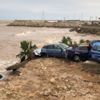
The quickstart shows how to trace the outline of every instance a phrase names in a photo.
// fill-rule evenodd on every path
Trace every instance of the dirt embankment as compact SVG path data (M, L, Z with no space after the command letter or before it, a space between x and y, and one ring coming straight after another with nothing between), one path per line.
M76 31L78 33L83 33L96 34L100 35L100 26L97 25L97 26L92 25L88 26L90 25L86 26L82 25L84 26L76 27L72 28L71 31Z
M76 20L71 20L73 21L69 20L16 20L11 23L7 25L10 26L22 26L35 27L51 27L64 28L68 28L72 27L79 26L84 23L86 23L84 21Z
M70 62L66 60L62 59L50 58L39 58L28 62L25 66L25 68L21 68L19 71L21 72L14 75L9 76L9 79L5 81L0 82L0 100L99 100L100 97L100 68L98 64L95 66L94 64L91 68L91 65L87 64ZM99 73L95 73L98 71ZM92 72L91 70L92 68Z
M7 25L13 22L13 20L0 20L0 26L5 25Z

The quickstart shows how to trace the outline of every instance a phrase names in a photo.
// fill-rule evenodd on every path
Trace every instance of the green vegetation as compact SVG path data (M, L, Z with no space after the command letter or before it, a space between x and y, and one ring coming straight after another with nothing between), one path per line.
M81 39L79 42L79 44L85 43L85 40Z
M76 41L74 41L73 46L76 46L74 47L78 46L78 43Z
M88 40L80 39L79 43L78 43L70 38L71 37L66 37L64 35L61 41L61 43L63 43L69 46L77 46L84 43L89 44L90 41Z
M31 60L33 55L32 53L35 48L36 50L37 46L36 45L32 45L32 41L27 41L23 40L25 41L20 42L21 47L20 45L21 49L21 52L16 56L19 57L21 62L25 61L26 60Z
M88 44L90 43L90 40L88 40L84 41Z
M72 39L69 37L66 38L64 35L61 42L69 46L73 45L72 44Z

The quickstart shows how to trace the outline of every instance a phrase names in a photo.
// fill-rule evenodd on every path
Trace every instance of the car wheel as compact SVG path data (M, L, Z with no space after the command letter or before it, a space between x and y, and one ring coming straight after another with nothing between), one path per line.
M4 80L5 78L6 77L2 74L0 74L0 80Z
M73 59L75 60L73 61L79 62L80 60L80 59L79 55L75 55Z
M84 62L88 59L82 59L83 63Z
M42 53L41 56L43 57L47 57L49 56L45 53Z

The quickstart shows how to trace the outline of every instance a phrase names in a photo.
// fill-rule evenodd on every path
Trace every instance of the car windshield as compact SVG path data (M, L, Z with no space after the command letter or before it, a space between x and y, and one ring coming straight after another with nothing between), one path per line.
M99 51L100 51L100 42L95 43L93 45L93 49Z
M69 47L65 44L59 44L60 47L64 49L68 48Z

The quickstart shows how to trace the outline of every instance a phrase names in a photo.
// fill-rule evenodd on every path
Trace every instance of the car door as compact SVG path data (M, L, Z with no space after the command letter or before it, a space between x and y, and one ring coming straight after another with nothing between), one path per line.
M47 54L49 56L54 56L55 52L54 49L54 45L48 45L48 48L46 48Z
M91 51L91 58L95 60L99 60L100 62L100 42L95 42L92 46L90 53Z
M63 56L63 52L62 54L63 50L61 49L62 48L57 45L54 45L54 53L53 51L54 56L58 57L62 57Z
M78 51L81 57L87 57L89 52L88 49L88 47L86 46L80 46L79 48L78 46Z

